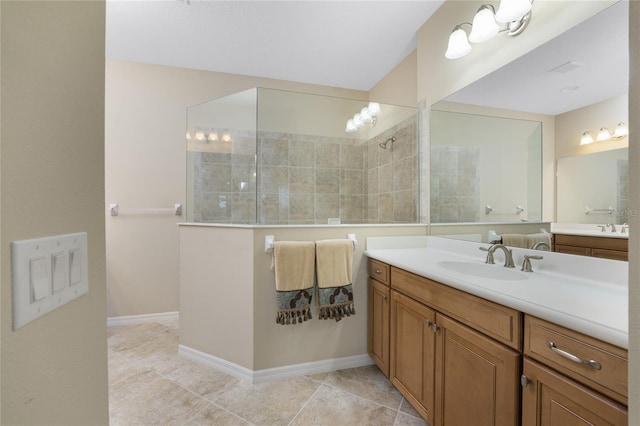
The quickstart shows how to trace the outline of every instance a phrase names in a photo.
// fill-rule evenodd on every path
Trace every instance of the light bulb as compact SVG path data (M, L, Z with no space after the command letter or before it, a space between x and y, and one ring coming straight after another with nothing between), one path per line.
M448 59L457 59L462 57L466 55L470 52L472 48L468 41L466 33L458 24L454 29L450 36L447 50L444 56Z
M353 119L349 119L347 122L345 131L350 133L352 132L356 132L358 129L355 125L353 121Z
M500 29L495 20L493 8L491 5L482 5L474 17L472 26L472 30L469 36L469 41L476 43L480 43L489 40L497 35Z
M369 114L373 117L375 117L380 114L381 111L380 104L376 102L369 102L368 107Z
M599 141L604 141L609 140L611 139L611 135L608 129L609 128L603 127L598 132L596 140Z
M205 135L203 131L201 130L197 130L195 134L195 139L201 141L205 140Z
M628 129L625 124L626 123L620 122L617 126L612 137L612 139L617 140L623 139L624 137L628 136Z
M207 136L207 140L213 142L218 140L218 136L217 133L213 132L212 132Z
M592 135L587 131L586 131L582 134L581 138L580 145L586 145L594 142Z
M358 128L360 128L364 123L364 121L363 121L360 113L356 113L353 117L353 124Z
M225 133L224 135L223 133L221 140L222 138L222 141L226 142L230 142L231 140L231 135L227 133Z
M528 13L531 9L532 5L530 0L502 0L498 9L495 15L495 20L500 23L508 23L520 19Z
M361 119L366 123L371 123L372 119L372 117L369 112L367 107L364 107L360 112Z

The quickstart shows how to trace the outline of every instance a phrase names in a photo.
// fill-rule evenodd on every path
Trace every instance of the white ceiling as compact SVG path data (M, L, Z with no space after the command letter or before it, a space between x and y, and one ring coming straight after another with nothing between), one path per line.
M629 76L628 31L629 26L628 1L620 1L540 47L447 98L449 101L550 115L556 115L611 98L628 92ZM580 65L576 68L564 73L548 72L553 69L572 61ZM535 2L532 13L535 20ZM565 92L561 89L574 89Z
M107 58L263 77L368 91L416 47L416 32L441 4L444 0L398 1L266 1L172 0L107 0L106 53Z
M350 0L340 1L318 0L287 1L201 0L107 0L106 58L263 77L368 91L416 47L416 32L444 0L380 1ZM452 101L544 114L555 115L610 98L628 91L628 0L623 0L542 46L448 98ZM572 60L582 66L563 74L547 72ZM560 91L571 86L578 88L568 92ZM473 60L473 50L466 59ZM536 2L532 10L535 18Z

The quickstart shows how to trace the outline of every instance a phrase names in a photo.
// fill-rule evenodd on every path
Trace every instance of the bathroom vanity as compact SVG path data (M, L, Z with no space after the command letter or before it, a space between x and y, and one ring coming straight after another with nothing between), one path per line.
M628 261L628 227L621 225L614 225L615 232L612 232L610 226L589 224L552 224L551 230L554 235L554 252Z
M496 265L484 264L485 254L478 249L481 244L425 237L409 243L410 247L385 248L385 239L368 239L367 244L369 283L369 351L374 362L424 418L432 425L463 424L486 425L565 425L579 419L597 424L627 425L627 284L625 263L551 253L533 262L533 273L519 270L525 254L534 254L527 249L512 249L517 268L504 268L496 252ZM589 267L586 262L603 262Z

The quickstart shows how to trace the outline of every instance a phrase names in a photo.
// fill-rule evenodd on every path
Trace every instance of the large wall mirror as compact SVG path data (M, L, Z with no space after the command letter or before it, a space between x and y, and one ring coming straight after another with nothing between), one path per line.
M431 184L430 203L431 223L453 223L470 222L485 223L554 220L542 214L542 193L551 194L556 190L551 183L541 184L543 168L553 168L554 162L540 159L558 157L558 153L589 154L595 150L586 151L578 149L581 131L593 129L586 128L569 137L555 129L555 147L535 139L547 135L537 117L544 117L552 123L558 123L557 117L625 94L628 90L628 2L620 1L523 56L441 101L431 106ZM578 191L575 186L588 181L578 176L579 162L558 160L558 171L564 175L558 178L556 205L556 221L587 222L596 220L595 212L585 215L585 208L624 210L626 183L625 151L617 151L615 163L605 168L589 167L589 181L611 181L614 186L597 190L616 197L576 199L580 207L568 206L569 198L563 190ZM458 189L456 204L445 195L454 180ZM467 173L453 176L454 167ZM542 157L542 146L552 151ZM611 149L602 145L596 150L605 151ZM595 120L591 126L602 126ZM596 162L599 154L593 154Z

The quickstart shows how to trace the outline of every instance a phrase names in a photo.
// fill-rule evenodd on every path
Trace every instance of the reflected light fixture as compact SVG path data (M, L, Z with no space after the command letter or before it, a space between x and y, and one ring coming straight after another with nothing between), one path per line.
M372 127L376 125L377 121L377 117L381 111L379 103L375 102L369 102L369 104L364 107L351 118L347 120L345 131L350 133L358 131L364 124L368 124Z
M596 136L595 141L590 131L585 131L582 135L580 141L580 145L585 145L596 142L601 142L611 140L617 141L622 139L628 136L628 128L624 122L619 122L614 131L612 135L607 127L601 127Z
M499 33L505 32L508 36L516 36L523 32L529 22L531 15L532 0L502 0L497 13L491 4L483 4L476 13L473 19L473 23L464 22L455 26L449 38L447 49L444 56L449 59L457 59L467 55L472 48L469 42L476 43L481 43L489 40L493 38ZM466 33L462 28L463 24L471 26L471 30L468 38ZM499 23L506 24L504 28L500 27Z

